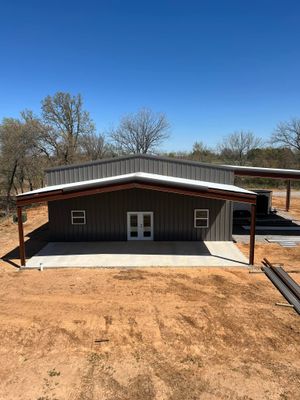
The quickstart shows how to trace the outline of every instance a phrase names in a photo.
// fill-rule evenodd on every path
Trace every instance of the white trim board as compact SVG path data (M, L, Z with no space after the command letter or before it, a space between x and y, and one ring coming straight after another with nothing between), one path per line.
M291 239L270 239L266 238L266 242L267 241L271 243L284 243L289 242L287 243L294 242L300 242L300 238L295 238L291 237Z
M256 229L258 231L297 231L299 230L300 232L300 225L299 227L281 226L282 227L276 226L256 226L255 230ZM246 230L250 230L250 226L248 225L246 226L242 226L242 228Z
M132 173L103 178L96 179L64 184L55 185L42 188L27 192L17 195L17 198L22 198L28 195L45 193L57 190L61 190L66 192L78 189L84 190L90 188L103 186L111 184L126 183L134 181L147 182L157 184L169 184L178 187L188 188L197 190L198 189L202 190L213 189L222 190L231 193L236 193L256 195L254 192L229 184L224 184L193 179L189 179L163 175L143 172Z

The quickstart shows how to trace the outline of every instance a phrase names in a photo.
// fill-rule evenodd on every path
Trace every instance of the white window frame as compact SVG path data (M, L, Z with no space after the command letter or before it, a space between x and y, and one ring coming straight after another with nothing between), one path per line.
M85 225L86 223L86 211L84 210L71 210L71 224L74 225ZM81 216L75 216L72 214L79 212L83 213L83 215ZM83 222L75 222L74 219L76 219L78 218L82 219L83 217Z
M127 212L127 239L128 241L135 240L142 240L146 241L149 240L153 240L154 225L153 224L153 212L151 211L144 211L140 212L140 211L136 212L130 211L131 212ZM143 233L144 229L143 222L142 222L144 214L148 214L150 215L151 227L150 226L151 230L150 229L151 235L149 236L144 236ZM132 237L130 234L131 229L130 220L130 216L132 215L137 215L138 221L137 227L137 231L138 235L136 237Z
M208 228L209 226L209 209L194 209L194 228L199 229L204 228ZM206 217L196 217L197 211L204 211L208 214L207 215ZM201 226L197 226L196 221L198 220L206 220L206 225Z

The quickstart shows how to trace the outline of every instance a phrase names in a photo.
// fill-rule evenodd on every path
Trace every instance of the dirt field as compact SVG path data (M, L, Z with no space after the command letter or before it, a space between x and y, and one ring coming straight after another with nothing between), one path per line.
M178 400L219 400L300 399L300 317L291 309L274 306L276 301L285 302L280 294L262 274L249 274L247 270L195 269L170 269L117 270L81 269L33 271L20 271L10 264L2 261L0 265L0 399L7 400ZM30 209L26 232L30 238L30 251L35 252L47 238L44 229L30 233L46 222L46 208ZM14 263L17 256L17 237L16 226L10 222L0 225L1 256L5 255ZM277 250L276 261L284 260L294 266L300 260L299 247L291 251L269 244L259 249L258 262L263 254L272 260Z
M285 267L290 267L294 269L300 269L300 245L295 248L285 248L277 244L263 244L257 243L255 249L255 263L259 265L262 259L266 257L272 262L277 263L275 262L283 263ZM294 218L296 220L300 220L300 204L299 191L294 198L292 192L291 205L289 215L290 218ZM280 211L285 211L285 197L279 196L273 196L272 205ZM238 246L243 253L247 255L249 250L249 246L244 244L239 243ZM284 191L281 192L285 195Z
M296 219L300 219L300 192L298 191L295 193L292 192L291 197L290 213L292 217ZM279 210L285 210L285 205L286 201L285 196L285 192L283 192L284 196L274 196L273 194L272 202L272 206L278 209Z

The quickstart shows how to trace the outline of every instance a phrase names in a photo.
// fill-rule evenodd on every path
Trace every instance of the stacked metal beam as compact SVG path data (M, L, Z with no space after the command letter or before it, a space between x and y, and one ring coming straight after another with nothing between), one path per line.
M263 265L262 269L266 275L271 281L273 284L293 307L300 316L300 287L290 276L282 267L277 267L273 265L266 259L263 260Z

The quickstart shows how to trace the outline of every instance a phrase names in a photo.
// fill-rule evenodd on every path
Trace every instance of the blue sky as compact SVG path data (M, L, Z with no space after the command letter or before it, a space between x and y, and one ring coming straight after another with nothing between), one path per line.
M116 124L121 116L146 106L156 111L165 112L172 126L172 135L164 150L189 150L195 141L202 141L211 146L215 145L223 136L235 130L243 129L252 131L263 138L269 137L277 122L295 116L300 117L300 2L287 0L193 1L141 1L89 1L56 1L14 1L0 1L0 118L7 116L16 117L20 111L26 108L39 112L41 99L58 91L80 92L84 96L85 105L98 127L102 131Z

